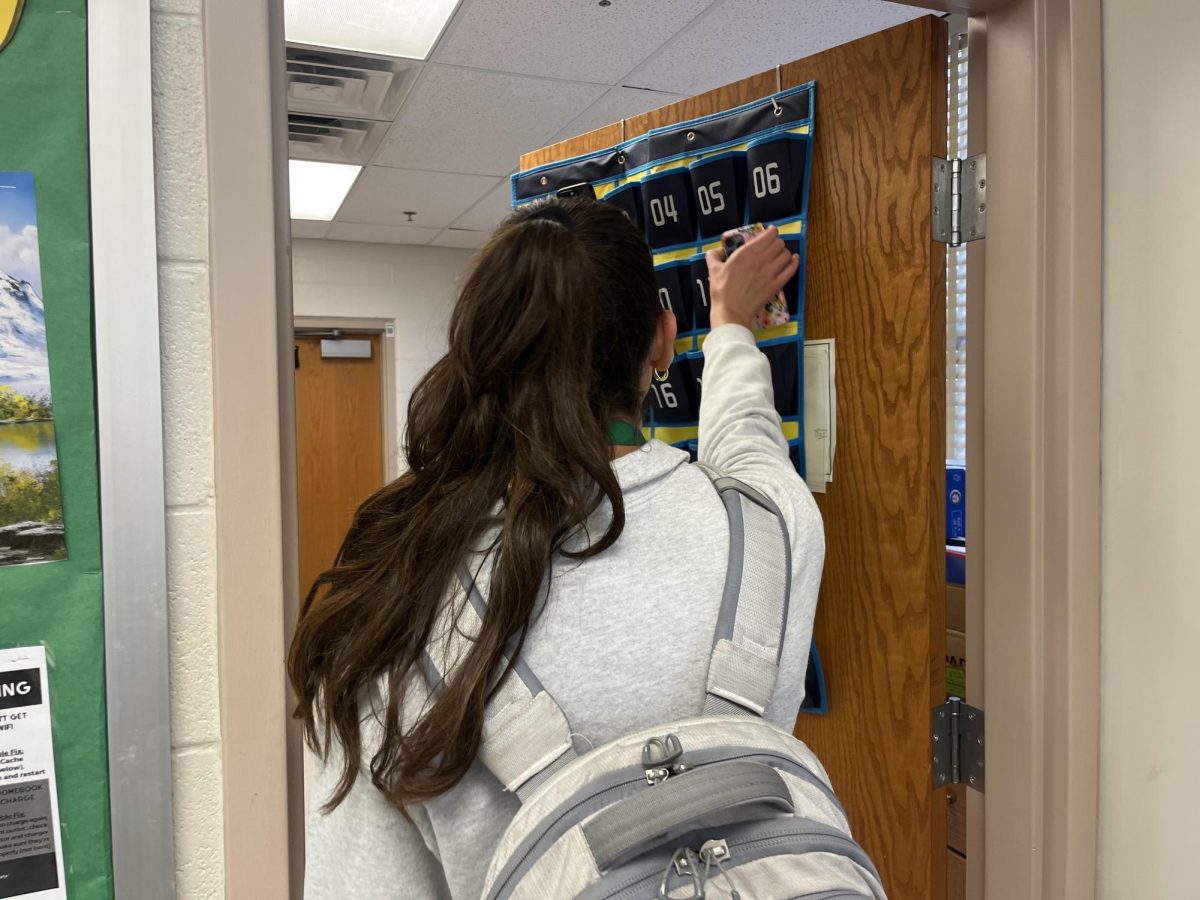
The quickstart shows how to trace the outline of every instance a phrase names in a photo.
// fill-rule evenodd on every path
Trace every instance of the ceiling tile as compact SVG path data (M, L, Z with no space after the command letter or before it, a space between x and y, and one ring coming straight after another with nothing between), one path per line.
M479 231L492 231L511 211L511 185L509 179L505 178L473 207L452 223L455 228L467 229Z
M331 223L327 221L294 219L291 222L292 239L320 239L325 237Z
M685 95L622 87L612 89L574 120L552 137L548 143L555 143L640 114L684 99Z
M334 222L327 235L327 239L334 240L376 243L411 244L428 244L438 233L438 229L409 226L375 225L365 224Z
M379 165L499 176L513 171L522 152L542 146L552 135L585 110L605 92L603 86L548 80L428 64L372 162ZM508 43L493 36L496 43Z
M625 79L625 83L685 94L699 93L901 23L931 13L920 9L878 0L721 0L708 12Z
M476 249L483 246L490 236L490 231L480 231L452 228L444 231L430 243L434 246L472 249Z
M408 170L372 166L362 173L337 215L335 222L388 225L410 225L404 211L416 211L411 225L424 228L439 229L449 225L496 184L495 178L483 176Z
M566 3L561 0L477 0L462 8L432 57L435 61L530 75L612 84L620 83L624 76L711 4L712 0L656 0L652 3L618 0L603 8L594 0Z

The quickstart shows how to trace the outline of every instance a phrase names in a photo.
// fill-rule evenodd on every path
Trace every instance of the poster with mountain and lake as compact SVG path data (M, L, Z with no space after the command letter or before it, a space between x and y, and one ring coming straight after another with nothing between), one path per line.
M66 554L42 288L33 173L0 171L0 566L64 559Z

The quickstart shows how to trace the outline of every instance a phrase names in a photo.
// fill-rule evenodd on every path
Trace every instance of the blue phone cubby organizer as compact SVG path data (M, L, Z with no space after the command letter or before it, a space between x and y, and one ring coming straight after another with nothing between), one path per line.
M812 167L815 83L810 82L716 114L659 128L613 147L519 172L511 178L514 207L589 185L597 199L619 206L642 230L653 253L660 303L677 317L676 356L666 381L653 383L646 434L687 451L696 459L703 369L703 344L710 327L707 251L720 247L721 233L741 225L774 224L801 262L798 273L785 288L790 320L756 332L756 341L770 362L776 403L794 466L804 475L803 370L805 266L810 175ZM825 680L815 645L810 652L804 712L826 712Z
M771 363L777 407L796 467L803 475L803 368L805 257L816 85L810 82L719 113L660 128L611 148L519 172L512 177L512 203L520 205L590 184L597 199L617 205L642 229L653 252L660 303L675 314L678 328L677 355L667 380L653 385L646 434L685 449L697 440L703 365L703 343L710 326L707 252L720 246L721 233L743 224L774 224L802 262L798 274L785 289L791 320L757 332L756 339Z

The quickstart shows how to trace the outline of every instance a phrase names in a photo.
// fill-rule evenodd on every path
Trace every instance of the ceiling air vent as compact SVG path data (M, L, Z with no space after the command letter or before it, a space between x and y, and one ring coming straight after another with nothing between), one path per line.
M295 113L390 122L394 119L420 69L420 64L410 60L375 57L329 50L289 45L287 49L288 111Z
M289 114L289 157L295 159L366 165L388 129L388 123L372 121Z

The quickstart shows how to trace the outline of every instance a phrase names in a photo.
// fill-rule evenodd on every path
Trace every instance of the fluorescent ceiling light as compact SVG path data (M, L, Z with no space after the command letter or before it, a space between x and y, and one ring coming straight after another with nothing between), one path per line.
M289 165L291 218L329 221L333 219L362 169L360 165L350 165L291 159Z
M345 0L335 3L328 0L285 0L285 33L286 41L338 49L423 60L427 58L458 4L459 0Z

